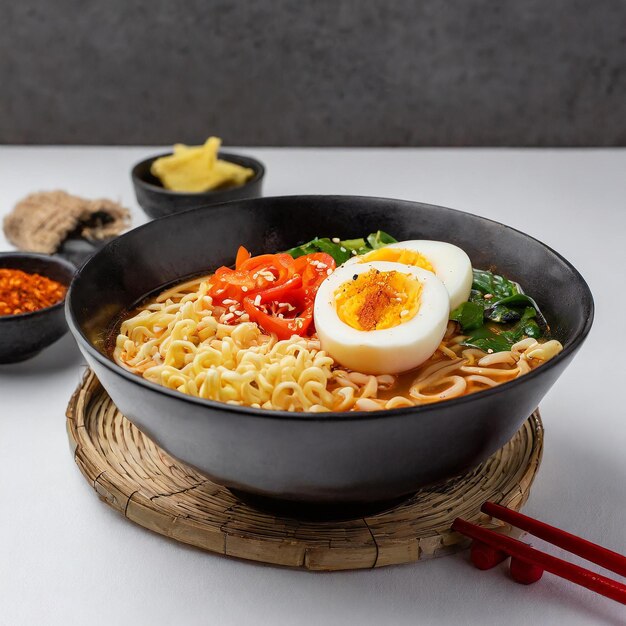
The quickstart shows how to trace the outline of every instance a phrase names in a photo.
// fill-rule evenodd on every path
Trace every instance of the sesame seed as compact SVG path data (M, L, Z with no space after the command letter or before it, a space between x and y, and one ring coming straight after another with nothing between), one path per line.
M401 311L400 316L403 317L407 316L409 314L409 310L405 310L407 309Z
M327 269L326 273L329 277L331 275L333 270L329 268L330 269Z
M484 299L489 299L493 298L493 294L489 293L484 295Z
M237 316L241 316L245 313L244 312L239 310L235 310L234 313Z
M234 313L229 313L222 316L222 322L226 322L235 317Z
M332 240L333 243L340 243L340 239L337 237L333 237Z
M261 302L261 295L259 294L256 295L254 302L255 306L260 306Z
M488 354L492 354L494 352L493 349L490 348L487 350Z
M353 280L357 280L358 276L358 274L354 274L353 276Z
M340 249L342 252L346 252L348 250L345 247L341 246Z
M353 249L351 252L352 255L355 256L357 255L357 251Z
M246 286L242 286L242 290L243 292L247 292L248 291L248 287Z
M232 299L225 299L224 301L223 299L223 304L228 305L237 304L237 301Z

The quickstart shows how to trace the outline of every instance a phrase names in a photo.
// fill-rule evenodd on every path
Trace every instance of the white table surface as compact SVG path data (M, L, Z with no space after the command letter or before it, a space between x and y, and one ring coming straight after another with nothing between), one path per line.
M74 464L67 444L64 410L85 366L69 334L30 362L0 368L0 624L7 624L414 624L619 624L626 620L624 607L548 574L536 585L525 587L511 581L504 564L487 573L472 569L466 553L431 561L370 571L316 574L235 561L178 544L134 525L99 501ZM626 150L346 149L254 149L246 151L267 163L266 194L337 193L396 197L450 206L502 221L541 239L574 263L592 287L597 309L595 325L585 346L542 404L546 436L543 462L525 512L621 552L626 551L626 417L624 409L626 361L618 342L625 324ZM89 197L109 196L131 207L135 225L145 220L136 203L128 175L133 162L159 151L153 148L36 148L0 147L0 218L27 192L60 188ZM0 250L11 249L0 233Z

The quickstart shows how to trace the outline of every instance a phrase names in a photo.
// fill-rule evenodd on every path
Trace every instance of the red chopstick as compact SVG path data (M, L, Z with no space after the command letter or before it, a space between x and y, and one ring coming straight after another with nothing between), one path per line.
M544 570L568 580L623 604L626 604L626 585L608 578L592 571L573 564L535 549L520 541L458 518L453 523L452 528L456 531L503 552L510 556L519 563L531 566L538 566Z
M485 502L481 509L484 513L529 532L533 535L620 575L626 578L626 557L591 542L502 506L491 502Z

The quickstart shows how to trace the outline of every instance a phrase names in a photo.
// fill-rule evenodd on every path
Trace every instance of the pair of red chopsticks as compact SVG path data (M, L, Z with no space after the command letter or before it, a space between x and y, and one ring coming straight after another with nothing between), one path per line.
M512 577L518 582L528 584L535 582L547 571L626 605L626 585L589 570L535 549L523 542L477 525L457 517L452 525L453 529L473 539L471 557L474 565L480 569L489 569L511 556L510 572ZM622 576L626 578L626 557L559 529L492 502L485 502L481 508L482 512L518 528Z

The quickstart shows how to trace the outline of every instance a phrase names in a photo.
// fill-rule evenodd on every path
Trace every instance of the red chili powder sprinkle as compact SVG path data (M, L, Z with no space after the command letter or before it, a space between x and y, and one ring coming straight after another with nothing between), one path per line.
M51 306L62 300L67 290L65 286L56 281L37 274L31 274L15 269L0 268L0 316L6 316L35 311Z

